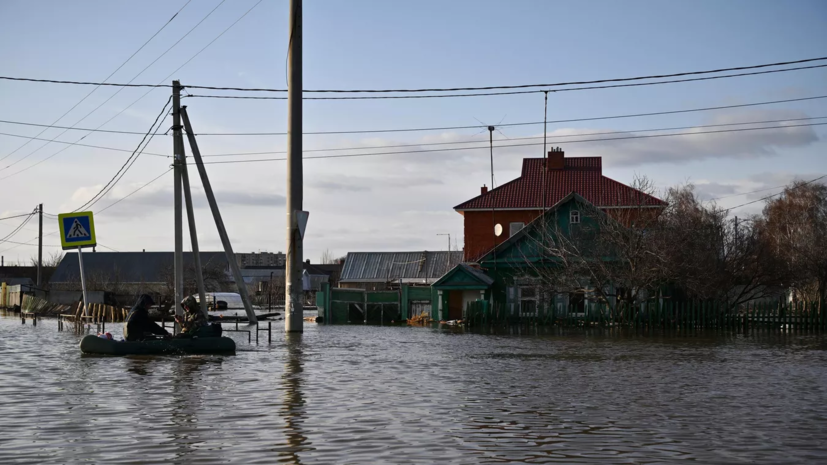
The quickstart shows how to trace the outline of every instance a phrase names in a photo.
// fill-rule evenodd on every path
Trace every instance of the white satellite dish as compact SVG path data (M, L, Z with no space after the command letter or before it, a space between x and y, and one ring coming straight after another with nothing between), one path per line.
M494 228L494 232L497 237L501 236L503 232L503 228L501 224L496 224Z

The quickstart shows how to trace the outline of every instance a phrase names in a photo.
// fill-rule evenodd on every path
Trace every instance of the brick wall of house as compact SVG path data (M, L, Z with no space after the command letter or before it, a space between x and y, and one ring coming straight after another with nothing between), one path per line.
M539 215L539 210L495 210L492 215L492 211L464 211L464 233L465 238L464 249L466 261L473 261L490 250L496 245L508 239L510 223L515 222L522 222L527 224ZM495 224L502 224L503 232L501 236L495 238L494 229Z
M474 261L497 245L503 242L509 238L510 222L522 222L527 224L539 216L539 210L495 210L493 214L489 211L467 211L463 212L464 219L465 261ZM605 211L616 220L628 227L633 225L644 226L654 220L662 212L662 208L644 208L618 209L610 208ZM497 223L503 226L503 234L496 238L494 234L494 227Z

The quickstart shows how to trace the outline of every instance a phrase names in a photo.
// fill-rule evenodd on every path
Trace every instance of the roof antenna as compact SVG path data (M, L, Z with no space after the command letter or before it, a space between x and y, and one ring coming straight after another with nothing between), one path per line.
M494 179L493 156L493 131L496 129L495 126L488 126L489 135L490 153L490 158L491 180L491 185L492 191L494 188Z

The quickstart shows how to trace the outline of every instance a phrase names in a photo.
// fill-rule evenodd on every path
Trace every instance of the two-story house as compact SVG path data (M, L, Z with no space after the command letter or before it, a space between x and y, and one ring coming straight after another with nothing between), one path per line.
M637 211L649 208L656 216L665 206L665 202L661 200L603 175L601 157L565 157L563 151L556 149L549 152L547 158L528 158L523 160L522 173L520 177L490 190L483 186L479 195L454 207L464 218L465 262L472 262L515 234L527 224L571 193L576 193L611 216L621 217L625 210L633 208Z

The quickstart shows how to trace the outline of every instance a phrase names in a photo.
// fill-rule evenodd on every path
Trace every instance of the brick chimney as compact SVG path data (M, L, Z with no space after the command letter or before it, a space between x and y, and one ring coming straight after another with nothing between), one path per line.
M484 184L481 188L481 195L483 195L487 193L488 191L488 187L485 185Z
M564 151L557 146L548 152L547 165L547 170L560 170L564 169Z

